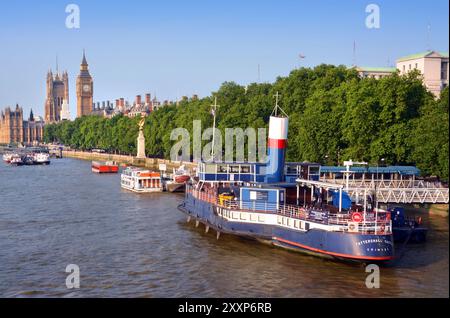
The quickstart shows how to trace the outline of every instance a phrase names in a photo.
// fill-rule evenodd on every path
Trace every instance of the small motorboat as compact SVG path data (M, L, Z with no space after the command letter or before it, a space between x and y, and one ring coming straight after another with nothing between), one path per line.
M169 179L165 181L165 185L166 191L173 192L184 192L186 187L186 184L190 181L191 177L189 173L190 172L185 169L185 165L181 165L177 170L173 169L173 173Z
M186 183L191 178L188 170L186 170L185 165L181 165L176 171L174 168L173 173L173 181L176 183Z
M401 242L422 243L426 241L428 229L422 225L422 217L407 217L405 214L404 208L400 207L395 207L388 210L391 214L394 242Z
M92 161L92 162L91 166L92 172L99 173L118 173L119 169L119 167L117 163L113 161L99 162L101 161Z

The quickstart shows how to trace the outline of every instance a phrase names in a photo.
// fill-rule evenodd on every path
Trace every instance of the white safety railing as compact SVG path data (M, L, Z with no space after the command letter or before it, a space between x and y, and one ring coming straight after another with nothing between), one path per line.
M390 216L390 212L383 211L368 213L359 212L363 219L355 222L351 219L352 212L344 213L333 213L329 211L310 206L305 207L286 204L278 204L265 202L233 200L220 200L216 195L202 191L194 190L191 186L187 186L186 193L191 194L197 199L208 202L217 206L230 210L244 212L250 212L268 214L275 214L281 216L302 220L325 225L336 225L342 227L344 231L372 234L391 234L392 230Z

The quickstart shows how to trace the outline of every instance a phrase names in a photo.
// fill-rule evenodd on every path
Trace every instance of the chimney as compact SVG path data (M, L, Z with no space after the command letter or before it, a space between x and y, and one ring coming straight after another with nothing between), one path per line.
M124 107L125 105L124 98L120 98L120 106Z
M141 95L137 95L136 98L135 103L137 104L135 105L140 105L141 103Z
M147 93L145 97L145 103L148 105L152 104L151 103L151 94Z
M115 103L116 107L119 107L119 99L116 99Z

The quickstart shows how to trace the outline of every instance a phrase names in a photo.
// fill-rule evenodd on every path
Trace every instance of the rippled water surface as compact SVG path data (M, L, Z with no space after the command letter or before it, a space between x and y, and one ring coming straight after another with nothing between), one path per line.
M449 297L448 238L448 217L423 216L430 228L429 239L425 245L408 245L396 266L381 268L381 289L366 289L364 267L340 263L288 251L245 239L223 235L217 241L214 231L204 234L204 227L186 223L186 217L176 209L184 196L165 193L140 195L120 190L120 175L97 175L90 172L90 162L71 159L52 160L51 166L33 166L11 167L0 162L0 296L5 297L333 297ZM67 289L65 268L69 264L76 264L80 267L81 289Z

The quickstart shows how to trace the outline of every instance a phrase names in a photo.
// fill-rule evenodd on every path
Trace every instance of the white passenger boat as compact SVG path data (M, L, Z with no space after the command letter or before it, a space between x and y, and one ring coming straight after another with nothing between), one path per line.
M46 165L50 164L50 155L47 153L41 152L43 153L36 153L33 155L34 159L34 164L39 164Z
M160 173L152 171L134 167L129 167L122 171L121 178L121 187L128 190L139 193L159 192L163 192L163 186Z
M13 155L11 159L10 164L13 165L20 166L24 164L23 160L22 160L21 156L17 155Z
M4 162L9 163L10 163L12 158L13 158L13 154L11 153L4 153L2 157Z

